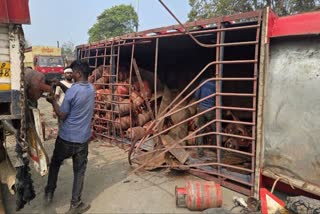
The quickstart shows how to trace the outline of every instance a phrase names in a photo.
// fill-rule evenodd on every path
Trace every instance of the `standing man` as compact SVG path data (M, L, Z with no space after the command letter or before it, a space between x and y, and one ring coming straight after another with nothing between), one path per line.
M72 70L71 68L67 68L64 70L64 74L65 80L62 80L61 83L62 84L68 88L70 88L71 87L73 83L72 74ZM65 95L65 93L63 89L59 86L57 86L55 92L55 100L56 100L58 105L61 106L62 103L64 99ZM56 118L56 115L53 109L53 117Z
M69 67L73 70L72 75L75 83L66 91L64 100L60 108L56 100L52 97L47 100L51 103L58 117L61 121L58 136L55 143L55 147L51 161L49 172L47 185L45 189L45 200L47 204L52 202L54 192L56 187L59 170L62 162L66 159L72 157L73 163L73 169L74 175L71 204L68 213L82 213L86 211L90 208L90 205L86 204L81 201L81 195L83 187L88 155L88 146L91 130L90 131L91 120L93 116L95 91L93 85L88 82L88 77L90 70L87 62L74 61ZM62 84L58 82L58 86L62 86Z
M199 100L208 96L212 94L216 93L216 88L215 81L211 80L212 81L207 81L205 80L200 83L206 82L195 92L195 100ZM209 109L215 106L215 97L211 97L202 101L198 104L197 111L199 113ZM198 125L197 123L198 128L215 119L215 111L213 108L213 110L199 116L198 121ZM198 137L196 141L197 145L203 145L203 137ZM204 154L203 148L198 148L198 154L201 158ZM215 132L216 128L215 122L211 124L212 128ZM197 133L200 134L204 133L204 128Z
M72 69L70 68L66 68L64 71L64 76L65 80L63 80L60 82L68 88L70 88L72 86L73 82L72 73ZM65 92L63 91L61 87L57 87L55 93L55 99L56 99L59 106L61 106L61 105L63 101L65 96Z

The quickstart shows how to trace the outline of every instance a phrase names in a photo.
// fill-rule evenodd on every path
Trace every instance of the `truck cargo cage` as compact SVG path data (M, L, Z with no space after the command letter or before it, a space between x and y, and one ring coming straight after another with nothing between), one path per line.
M140 32L77 47L78 59L87 60L94 70L89 80L94 83L96 89L95 110L92 128L93 134L97 137L108 140L119 145L133 145L130 152L131 162L140 164L138 168L154 169L160 167L166 167L181 170L188 170L192 173L210 180L214 180L227 187L251 196L254 192L256 147L256 123L258 87L257 82L259 75L258 70L261 28L263 10L246 13L191 22L185 25L192 37L179 25ZM216 93L197 101L193 99L196 90L209 81L214 81ZM214 97L215 106L203 112L197 112L196 108L200 101ZM201 127L197 126L197 119L207 112L214 112L215 119L208 121ZM196 145L198 137L203 137L203 145ZM204 156L198 156L198 148L204 148ZM210 129L211 124L215 124L215 130Z

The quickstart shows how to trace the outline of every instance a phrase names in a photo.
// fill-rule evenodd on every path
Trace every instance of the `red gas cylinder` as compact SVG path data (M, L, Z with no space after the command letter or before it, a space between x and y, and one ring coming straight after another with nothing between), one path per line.
M176 203L177 207L185 207L191 210L195 210L200 211L210 208L216 208L222 206L222 196L221 189L220 185L214 182L210 181L187 181L185 188L176 187L175 195L176 197Z

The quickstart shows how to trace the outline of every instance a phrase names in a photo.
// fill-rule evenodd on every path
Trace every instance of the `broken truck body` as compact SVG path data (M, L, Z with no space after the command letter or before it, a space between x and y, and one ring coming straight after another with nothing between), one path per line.
M282 182L287 183L311 193L320 195L319 170L319 149L317 145L319 122L318 98L319 54L319 24L320 12L314 12L284 17L278 17L268 9L187 23L183 26L177 25L134 33L108 40L77 46L77 58L87 60L94 70L90 78L97 90L95 113L92 130L96 137L107 139L120 146L126 145L131 146L129 161L139 164L138 168L153 169L159 167L165 167L188 171L204 178L216 181L225 186L248 195L258 196L262 175L275 179L282 178ZM216 105L206 111L214 111L215 118L202 126L197 126L197 119L207 112L197 112L196 107L199 102L193 99L195 91L204 84L203 79L216 82L216 93L203 99L214 98ZM200 147L205 148L205 157L198 157L196 150ZM204 137L204 145L195 145L198 137ZM210 129L211 123L215 123L215 130Z
M35 197L31 178L29 170L29 160L33 160L34 168L42 175L47 174L47 166L48 160L43 145L42 127L40 121L40 113L39 109L30 107L25 94L37 91L38 93L42 89L37 87L39 83L37 75L27 77L28 75L25 76L23 60L24 60L24 50L25 42L22 24L30 24L30 20L29 9L27 0L15 1L2 0L0 3L0 96L0 178L2 183L6 183L10 192L16 195L16 209L20 210L24 205ZM16 156L9 155L7 152L7 146L6 142L8 134L13 134L17 144L15 148ZM32 90L27 90L25 81L34 86Z
M7 154L5 141L6 137L6 128L10 127L12 121L16 124L20 125L21 113L21 91L22 93L21 84L21 78L23 78L23 59L20 57L23 50L24 40L22 24L29 24L30 22L29 10L27 1L19 1L19 3L15 3L11 1L2 0L0 3L0 79L0 154L0 174L1 182L7 184L11 193L13 193L13 186L15 185L16 177L16 172Z

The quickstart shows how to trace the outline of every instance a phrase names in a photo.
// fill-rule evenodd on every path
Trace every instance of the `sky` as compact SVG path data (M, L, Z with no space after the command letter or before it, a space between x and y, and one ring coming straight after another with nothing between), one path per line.
M25 36L28 42L32 45L39 45L56 46L58 40L60 44L70 41L76 45L85 44L88 40L88 30L96 21L96 17L106 9L119 4L131 4L138 11L139 19L139 31L176 24L176 22L157 0L29 0L29 5L31 20L31 25L24 25ZM187 0L162 0L166 4L182 22L186 22L190 7Z

